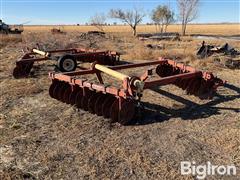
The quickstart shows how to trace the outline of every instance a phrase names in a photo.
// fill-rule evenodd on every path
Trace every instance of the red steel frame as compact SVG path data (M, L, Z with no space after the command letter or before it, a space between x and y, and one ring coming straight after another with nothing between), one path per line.
M149 89L155 86L161 86L169 84L173 84L187 91L188 94L192 94L202 98L211 98L218 86L223 85L223 81L221 79L214 77L212 73L199 71L192 67L168 59L160 58L158 60L144 63L120 65L108 67L113 70L120 70L140 67L149 66L158 66L155 68L149 68L141 75L138 77L130 77L123 74L122 75L115 72L115 77L122 79L122 87L118 88L113 86L105 86L101 75L101 71L96 68L97 64L93 63L91 69L66 73L49 73L49 76L52 80L52 84L49 89L50 96L68 104L76 105L78 108L82 108L98 115L102 115L107 118L110 117L112 122L118 122L122 124L126 124L134 117L136 104L140 101L144 89ZM78 76L87 75L95 73L100 83L93 83ZM159 75L159 79L152 80L148 78L153 74L153 69L155 69L157 74ZM105 72L111 74L110 70L101 66ZM144 83L143 86L136 86L136 82Z
M99 50L91 49L77 48L73 48L71 49L65 49L55 50L43 52L45 55L40 55L32 51L28 53L25 54L20 60L16 61L16 66L13 70L13 75L16 79L17 78L27 77L30 73L33 66L34 62L53 60L57 61L60 57L65 55L69 55L74 58L78 62L89 62L91 63L96 61L101 64L108 65L116 65L120 59L120 54L116 52L110 51ZM76 66L81 69L85 69L82 67ZM42 56L44 57L39 57Z
M81 59L83 62L92 62L96 61L95 57L96 57L99 55L105 54L110 55L114 57L120 56L119 55L119 53L112 51L107 51L91 49L77 48L73 48L69 49L63 49L47 51L45 52L50 54L63 53L72 53L70 54L76 57L84 57ZM19 60L15 63L29 62L33 62L49 60L49 57L45 57L41 58L31 57L32 56L37 55L37 53L31 52L25 54L22 59ZM88 59L85 58L88 57ZM90 61L89 60L90 57Z
M184 65L185 64L175 62L175 61L167 59L159 58L159 60L155 61L147 62L143 63L133 64L122 65L111 67L110 68L114 70L121 70L125 69L141 67L155 65L159 65L167 62L167 63L172 65L174 67L179 67L182 71L184 73L166 77L164 77L157 80L147 80L150 74L151 76L152 72L152 68L144 72L141 76L136 78L144 81L145 82L144 87L144 89L149 89L155 86L161 86L170 84L175 82L179 79L189 79L195 77L201 77L206 80L210 80L213 76L212 73L207 72L201 73L203 72L199 71L192 67ZM118 88L111 86L106 87L104 84L98 84L92 83L82 79L75 77L78 76L98 73L98 71L93 68L92 69L66 73L61 74L59 73L55 73L53 72L49 73L49 77L54 80L57 80L66 82L72 85L77 85L82 88L86 87L92 90L101 91L99 92L107 93L124 98L130 97L133 95L132 92L133 88L130 83L128 78L123 81L123 88ZM219 85L223 84L220 82L219 84L214 87L215 90Z

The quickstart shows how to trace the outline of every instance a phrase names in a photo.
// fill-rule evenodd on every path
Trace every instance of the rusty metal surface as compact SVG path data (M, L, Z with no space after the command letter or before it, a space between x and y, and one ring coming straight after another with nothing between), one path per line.
M120 58L120 54L119 53L105 50L87 49L81 48L73 48L71 49L64 49L45 51L41 51L34 49L27 53L20 59L16 61L16 65L14 69L13 70L13 74L14 78L20 78L29 76L31 70L35 62L46 61L57 61L62 57L68 55L72 57L79 63L89 62L89 63L97 61L99 64L110 65L114 65L118 62ZM41 54L37 53L35 52L41 52ZM47 56L46 56L42 54L47 54ZM61 71L60 67L58 69Z
M202 99L211 98L219 85L220 87L224 83L221 79L214 77L212 73L199 71L192 67L167 59L159 58L159 60L145 63L130 64L96 69L99 66L94 63L92 65L92 69L67 73L48 73L53 82L49 89L50 96L63 102L64 102L64 98L60 98L59 96L66 83L72 87L72 91L67 93L73 94L72 100L74 98L76 99L71 101L73 105L75 101L76 106L95 114L110 118L112 122L118 122L122 124L128 123L134 116L135 109L141 100L144 89L150 89L156 86L162 86L172 84L186 91L190 95L195 95ZM105 84L99 76L102 73L107 73L109 76L117 74L117 70L138 68L139 67L148 67L140 76L132 76L120 73L122 78L123 74L124 78L116 80L121 82L121 88L111 84ZM86 75L94 75L98 76L99 83L90 81L84 77ZM53 86L59 91L52 90ZM154 73L155 78L152 77ZM149 69L149 66L153 67Z

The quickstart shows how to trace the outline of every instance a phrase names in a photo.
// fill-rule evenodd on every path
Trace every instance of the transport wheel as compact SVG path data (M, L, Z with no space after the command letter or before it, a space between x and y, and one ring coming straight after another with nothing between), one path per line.
M64 72L68 72L75 71L77 66L77 62L75 58L71 55L66 55L62 56L58 59L57 66L60 71Z

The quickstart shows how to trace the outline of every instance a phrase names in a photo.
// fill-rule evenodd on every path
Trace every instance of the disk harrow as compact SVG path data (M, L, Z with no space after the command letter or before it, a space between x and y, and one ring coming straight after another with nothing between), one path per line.
M13 70L13 76L16 78L21 78L29 76L30 73L34 63L37 62L43 61L47 61L51 60L56 62L56 67L58 71L64 72L68 72L75 71L77 67L81 68L80 63L88 62L92 63L93 62L97 62L100 64L112 66L118 63L118 62L120 58L120 54L116 52L108 51L104 51L92 49L87 49L78 48L74 49L67 49L48 51L45 52L38 49L33 49L28 53L25 54L21 59L16 62L16 66Z
M52 80L52 83L49 89L49 93L51 97L67 104L75 105L76 107L105 118L110 118L112 122L118 122L124 125L130 122L136 113L136 108L139 108L144 89L150 89L156 86L162 86L170 84L173 84L187 91L187 94L197 96L203 99L212 97L218 86L223 85L223 81L216 77L214 77L212 73L199 71L189 66L167 59L159 58L159 60L144 63L121 65L110 67L104 66L94 62L91 69L60 74L61 73L50 73L49 76ZM142 75L138 76L129 76L118 71L119 70L144 67L148 67ZM117 87L113 85L108 85L103 82L102 73L106 74L117 79L121 82L121 87ZM82 76L94 74L97 76L99 83L95 83L91 82ZM157 77L154 75L154 71Z

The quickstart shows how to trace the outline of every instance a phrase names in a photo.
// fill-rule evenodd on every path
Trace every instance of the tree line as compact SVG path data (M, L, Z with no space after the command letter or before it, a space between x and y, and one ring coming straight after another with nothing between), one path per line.
M166 32L167 32L167 27L171 24L176 23L174 22L180 21L182 26L181 31L182 35L185 35L186 33L187 24L197 18L199 4L199 0L177 0L178 14L175 13L169 6L165 5L158 5L155 9L154 8L150 14L150 16L152 21L156 26L157 31L161 33ZM119 20L125 24L129 25L132 30L133 35L136 36L137 31L137 27L141 22L142 24L143 19L146 15L142 9L139 9L135 8L131 10L113 9L111 9L108 14L108 17ZM96 26L99 30L103 31L103 27L106 23L107 16L103 14L95 14L90 20L90 24Z

